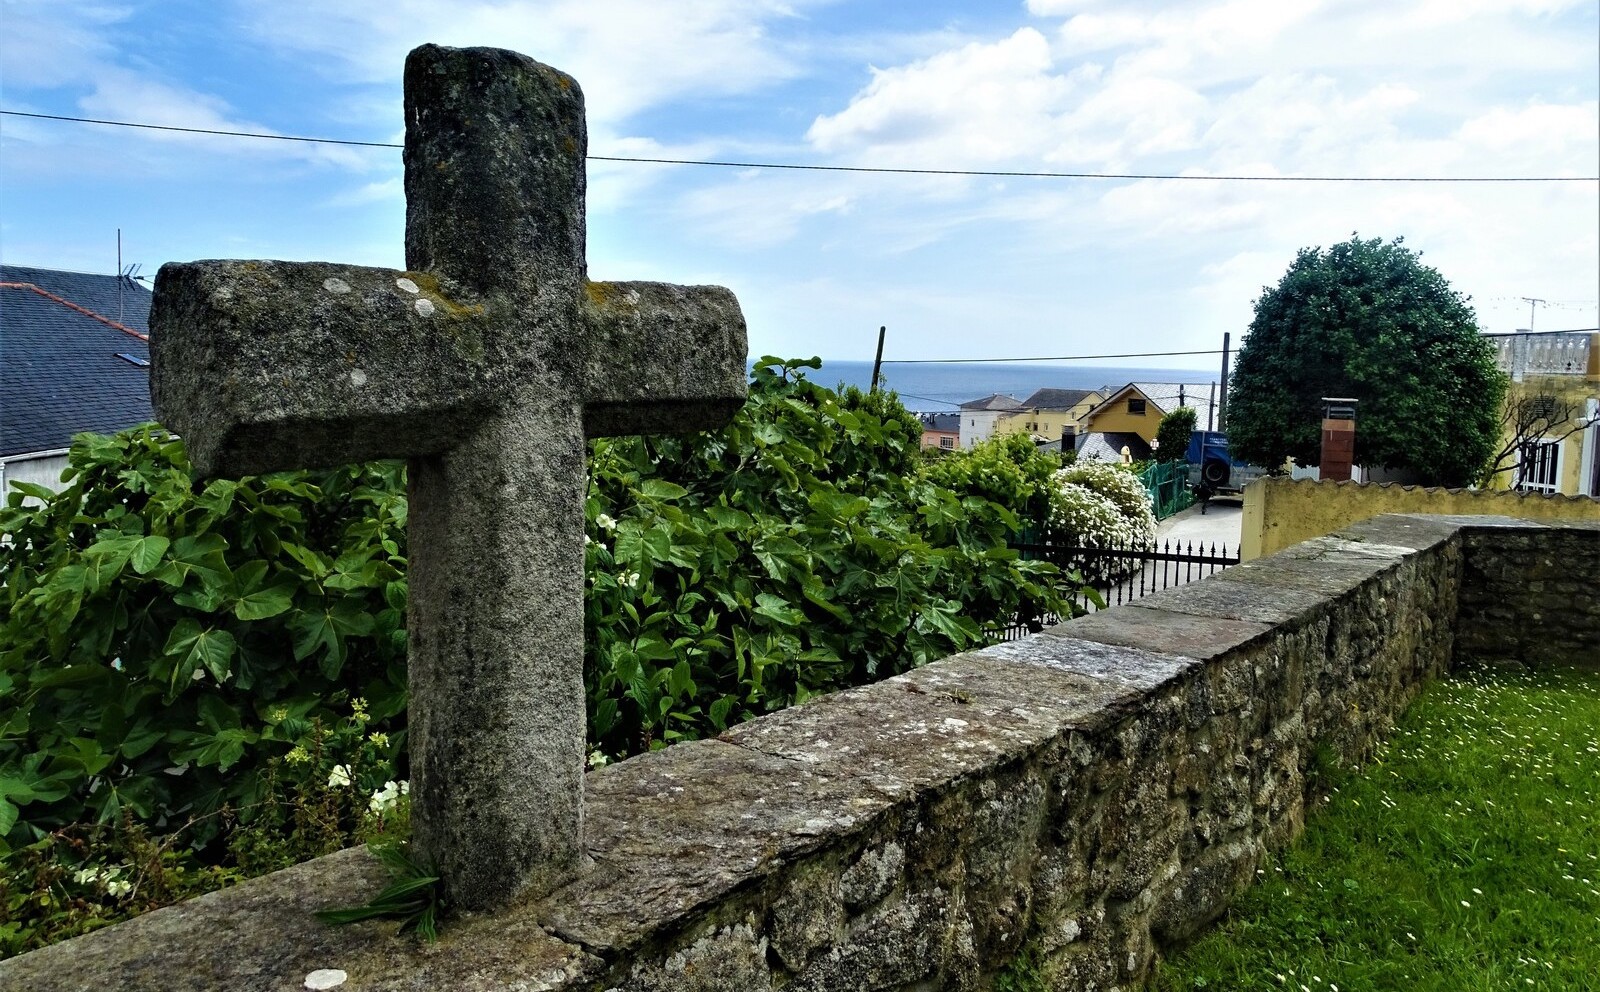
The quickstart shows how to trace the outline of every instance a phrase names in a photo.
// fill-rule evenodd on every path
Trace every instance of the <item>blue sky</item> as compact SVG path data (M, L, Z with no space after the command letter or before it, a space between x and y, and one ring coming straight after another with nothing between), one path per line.
M1295 0L923 2L900 0L499 0L493 3L220 0L116 3L0 0L0 106L7 110L382 142L402 140L400 76L405 52L420 42L511 47L574 74L587 94L591 154L921 168L1126 173L1391 176L1600 176L1600 5L1590 0ZM592 162L588 216L591 277L727 284L738 294L750 325L751 353L870 360L879 324L889 325L886 358L1015 357L1218 348L1224 330L1240 339L1262 286L1277 282L1298 248L1362 237L1402 237L1473 300L1485 329L1600 327L1600 184L1328 184L893 176ZM220 257L316 259L402 267L404 210L399 151L174 134L0 117L0 258L9 263L112 272L119 226L125 260L152 276L162 261ZM1170 360L1173 366L1210 368L1205 357Z

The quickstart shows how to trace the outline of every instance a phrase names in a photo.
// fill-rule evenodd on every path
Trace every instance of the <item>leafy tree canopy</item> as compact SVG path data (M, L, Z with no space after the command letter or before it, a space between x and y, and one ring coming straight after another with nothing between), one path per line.
M1162 419L1158 428L1157 439L1159 443L1158 460L1162 462L1181 461L1185 459L1190 438L1197 425L1197 414L1194 409L1185 406L1166 414Z
M1276 466L1289 456L1304 464L1320 464L1321 397L1329 396L1357 398L1356 462L1365 466L1414 471L1426 485L1464 486L1477 477L1496 446L1506 378L1496 367L1491 347L1479 334L1475 316L1465 297L1398 239L1388 242L1353 238L1329 249L1303 248L1276 287L1266 288L1256 303L1249 334L1239 352L1229 402L1227 427L1233 452L1259 464Z

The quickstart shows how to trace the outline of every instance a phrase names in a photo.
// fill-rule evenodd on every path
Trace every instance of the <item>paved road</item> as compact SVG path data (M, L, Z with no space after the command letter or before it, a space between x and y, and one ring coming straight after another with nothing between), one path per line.
M1212 499L1203 515L1198 504L1157 524L1157 542L1167 541L1210 545L1214 543L1226 546L1230 554L1236 554L1240 543L1242 514L1242 502L1236 498Z

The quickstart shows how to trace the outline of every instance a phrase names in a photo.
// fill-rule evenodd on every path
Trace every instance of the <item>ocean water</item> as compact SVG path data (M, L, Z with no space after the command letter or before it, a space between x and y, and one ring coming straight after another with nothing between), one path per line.
M919 412L952 411L964 402L1000 393L1022 400L1039 388L1098 389L1117 389L1131 381L1180 382L1204 385L1217 380L1217 371L1067 364L1047 365L988 363L951 363L901 364L886 362L883 367L884 387L896 391L907 408ZM836 361L824 359L822 370L806 372L812 380L829 387L845 384L865 389L870 385L872 363L867 361Z

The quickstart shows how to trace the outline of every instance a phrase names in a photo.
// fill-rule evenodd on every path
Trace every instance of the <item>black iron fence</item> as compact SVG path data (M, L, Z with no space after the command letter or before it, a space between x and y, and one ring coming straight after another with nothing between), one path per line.
M1044 560L1057 564L1063 571L1065 580L1075 573L1082 581L1067 585L1068 596L1081 612L1091 612L1132 601L1150 593L1196 581L1240 562L1236 548L1231 554L1226 545L1216 543L1169 541L1100 545L1081 542L1059 543L1048 539L1012 545L1025 559ZM1062 618L1050 613L1032 617L1018 617L1003 631L1004 640L1014 640L1059 622Z

